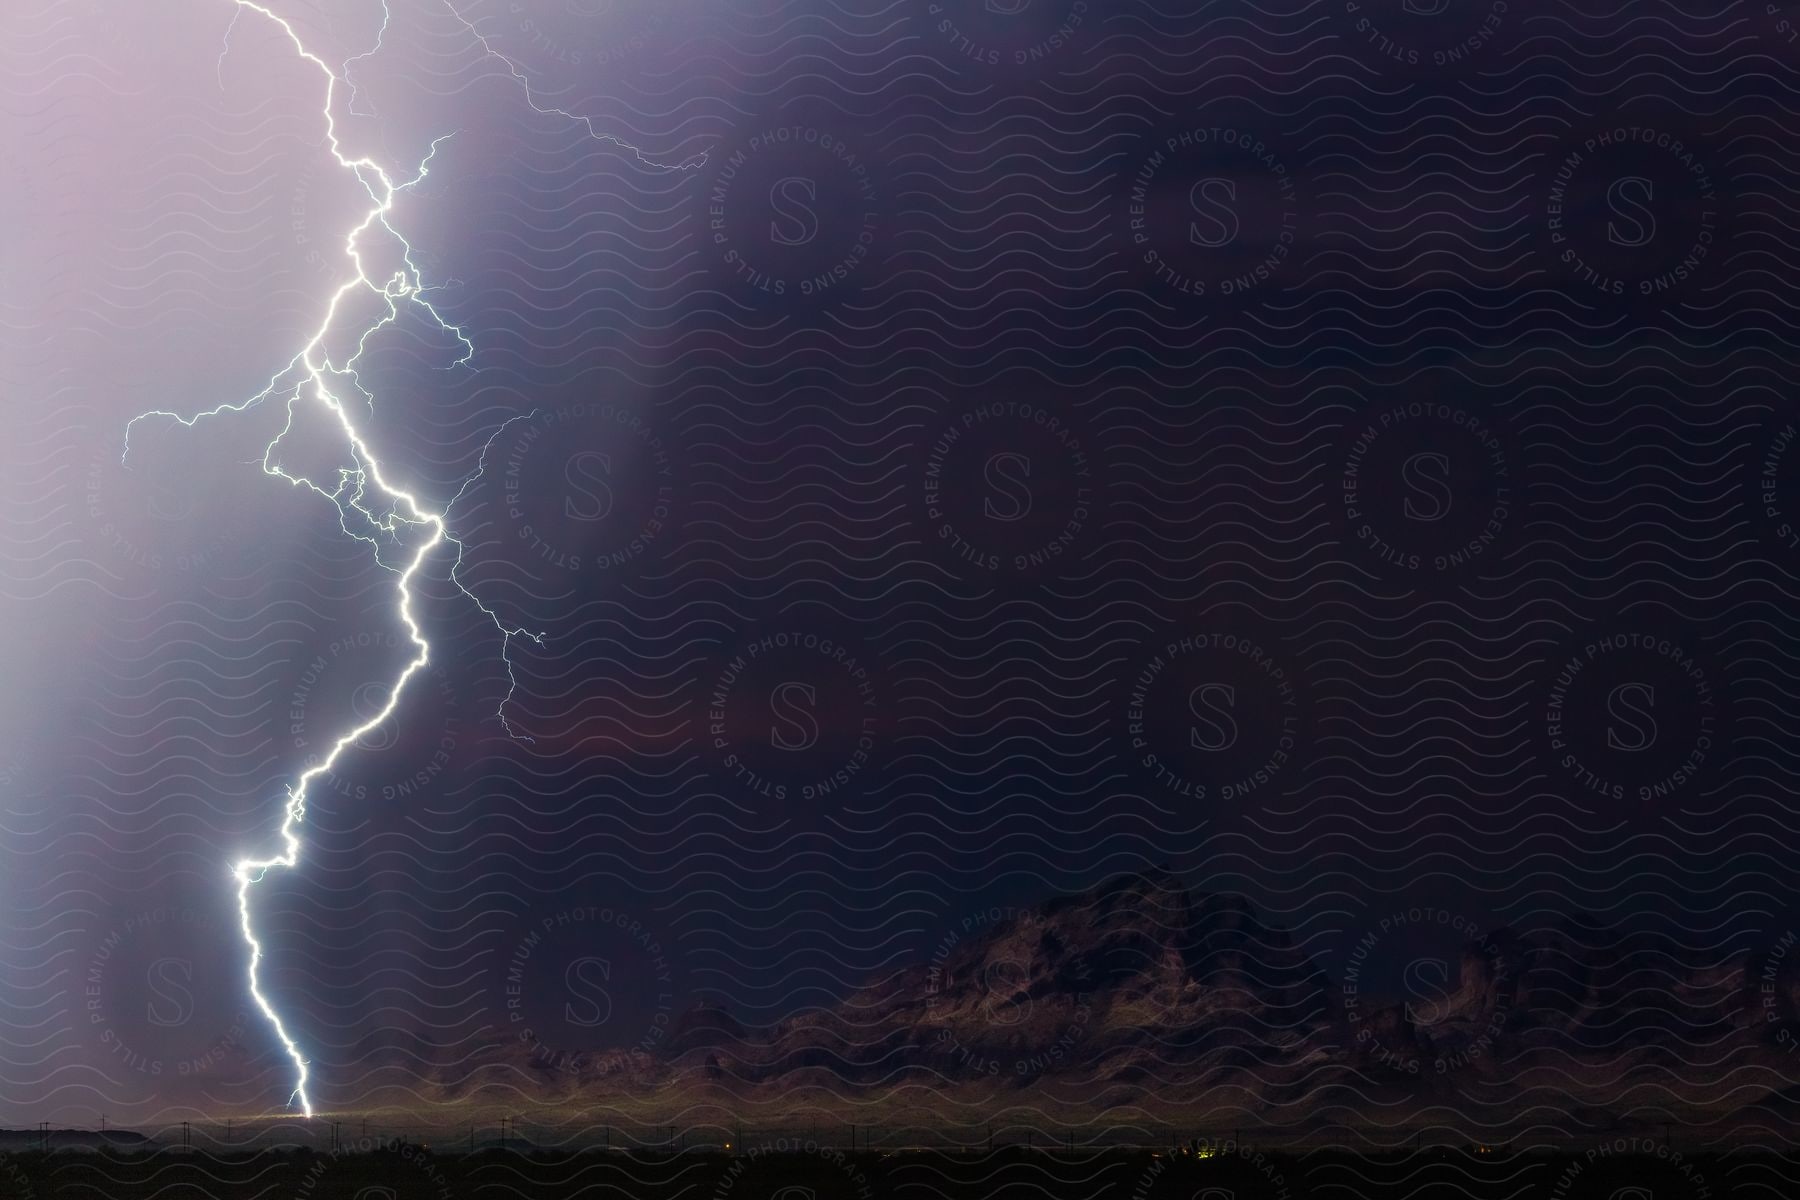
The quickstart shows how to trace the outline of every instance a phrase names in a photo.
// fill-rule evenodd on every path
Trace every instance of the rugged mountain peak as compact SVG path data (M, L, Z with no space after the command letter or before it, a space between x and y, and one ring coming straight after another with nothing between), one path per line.
M1033 1102L1209 1114L1225 1096L1236 1121L1247 1111L1277 1112L1291 1129L1353 1121L1370 1105L1396 1115L1454 1101L1501 1128L1517 1098L1566 1106L1577 1124L1598 1114L1617 1079L1640 1078L1661 1089L1732 1038L1775 1080L1800 1051L1800 944L1790 941L1760 954L1720 953L1698 962L1691 949L1580 918L1544 922L1528 932L1456 926L1462 942L1439 944L1422 977L1377 983L1371 971L1330 977L1244 898L1193 892L1171 871L1149 870L1118 876L1077 894L969 913L927 936L923 953L834 1003L750 1029L717 1004L699 1004L676 1019L659 1054L582 1055L548 1064L512 1046L459 1061L463 1087L510 1095L523 1088L579 1104L642 1101L684 1112L695 1103L738 1115L855 1102L877 1120L883 1105L900 1105L909 1121L941 1102L946 1121L1029 1090ZM1755 1084L1722 1077L1670 1100L1701 1114L1757 1103ZM1771 1091L1767 1105L1799 1114L1800 1100ZM1380 972L1395 972L1398 941L1387 944Z

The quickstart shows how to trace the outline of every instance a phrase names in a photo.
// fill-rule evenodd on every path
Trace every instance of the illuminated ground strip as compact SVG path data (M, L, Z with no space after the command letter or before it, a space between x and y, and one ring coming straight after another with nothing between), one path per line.
M381 465L331 385L344 383L372 407L373 399L360 385L355 368L370 336L399 318L401 301L420 307L437 327L455 336L464 349L456 365L467 363L474 346L426 300L411 247L387 220L397 195L425 178L441 139L435 139L413 178L397 184L372 158L348 158L342 150L333 113L340 76L308 49L288 22L254 0L233 0L235 6L224 47L244 10L252 11L280 26L302 59L318 67L326 79L323 114L330 153L367 190L373 206L347 236L344 250L356 276L333 293L323 321L308 343L255 396L188 416L158 409L135 416L126 428L125 455L129 455L130 430L139 420L160 416L190 427L204 417L245 410L276 394L286 380L287 423L266 446L261 465L266 473L311 490L335 504L343 533L372 545L378 565L398 572L398 614L418 652L399 673L381 710L337 739L323 759L300 774L288 790L279 832L281 853L265 858L244 858L234 865L242 933L249 948L248 987L257 1007L274 1030L298 1074L290 1099L310 1118L307 1059L260 987L258 969L264 954L252 922L250 892L271 867L295 867L302 845L296 831L305 816L307 790L313 780L330 771L343 752L392 716L406 683L430 661L430 650L412 610L411 582L432 552L447 543L457 547L449 578L499 630L510 687L498 706L500 720L509 735L515 736L504 713L517 685L508 651L514 635L541 643L543 635L508 626L459 580L463 546L447 529L446 514L485 468L488 441L474 472L441 513L424 507L417 497L386 482ZM338 420L354 466L339 468L336 484L328 490L305 476L289 474L277 461L279 443L292 430L296 402L313 398ZM388 312L361 332L354 354L336 366L323 346L345 297L362 289L382 298ZM536 104L525 76L447 2L445 7L479 42L485 54L504 63L534 111L582 123L591 137L631 150L641 164L667 169L685 169L703 164L704 154L677 164L656 163L620 139L594 131L590 119ZM368 277L358 245L360 238L377 223L399 243L403 267L382 283ZM398 536L403 530L424 536L402 568L382 562L379 535ZM382 25L375 47L349 62L373 55L380 47L392 17L384 0ZM351 530L352 512L369 526L368 531ZM369 496L371 483L384 511L379 516Z

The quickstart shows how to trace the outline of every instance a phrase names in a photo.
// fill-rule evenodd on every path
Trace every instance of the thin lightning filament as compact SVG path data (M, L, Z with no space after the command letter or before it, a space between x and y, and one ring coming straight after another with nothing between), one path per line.
M441 511L387 479L379 456L344 401L349 394L372 406L357 377L357 364L371 336L400 318L403 304L421 312L438 328L456 337L463 350L455 365L468 363L474 346L459 328L447 322L427 298L410 245L389 221L397 196L426 178L438 146L451 135L435 139L412 176L399 182L372 158L348 156L340 142L335 114L339 84L350 88L350 110L355 111L355 89L341 75L307 47L288 21L254 0L236 0L224 47L246 10L268 20L285 34L300 58L324 75L323 119L329 153L366 191L371 205L345 239L344 252L355 276L331 294L322 321L303 347L254 396L188 415L157 409L137 415L126 426L124 454L129 456L131 428L148 417L164 418L190 427L203 418L247 410L278 394L286 399L287 422L266 446L260 463L265 473L317 493L335 505L343 533L373 546L376 563L397 575L397 613L415 653L394 678L381 709L337 738L322 758L302 772L286 789L275 854L240 859L233 866L242 935L249 949L247 980L250 994L295 1068L295 1085L289 1101L312 1117L307 1058L260 984L264 948L253 919L251 892L272 868L295 868L303 848L299 834L312 782L331 771L343 753L394 715L408 682L431 662L431 647L414 612L413 582L432 554L448 544L456 549L449 576L453 584L495 625L510 685L497 713L507 735L518 737L504 716L517 685L508 651L515 636L541 644L544 635L507 624L460 581L463 544L448 531L447 514L482 473L495 437L522 414L501 425L490 438L473 473ZM278 451L302 403L315 404L335 421L352 464L324 483L285 469ZM591 137L631 151L639 163L661 169L687 170L705 163L704 154L675 164L655 162L618 138L595 131L589 119L537 104L525 75L447 2L444 7L479 42L484 56L499 60L521 87L532 111L578 122ZM378 298L384 312L362 330L348 359L335 364L326 346L348 297L365 294ZM377 226L401 247L399 270L378 279L365 263L361 242ZM382 560L383 538L399 539L405 533L419 540L398 567ZM376 47L349 62L369 57L380 49L392 17L385 3Z

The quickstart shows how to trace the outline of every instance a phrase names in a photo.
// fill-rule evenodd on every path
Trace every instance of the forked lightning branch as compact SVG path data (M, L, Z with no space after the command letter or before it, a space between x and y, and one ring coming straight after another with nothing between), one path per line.
M246 10L278 26L301 59L324 75L322 116L328 150L340 168L351 173L369 196L370 206L344 240L344 256L354 275L330 294L322 321L305 345L253 396L190 415L155 409L133 418L126 428L125 457L130 453L130 431L139 421L159 416L189 427L205 417L247 410L275 397L286 401L286 423L263 450L263 472L313 492L334 504L343 534L370 544L377 564L397 575L396 612L415 653L394 679L379 710L331 742L327 751L287 787L275 853L234 863L241 931L249 949L247 985L256 1006L275 1033L296 1071L291 1101L310 1118L308 1059L260 985L259 968L265 953L255 931L250 892L271 868L296 867L303 846L299 835L312 783L333 769L342 754L393 716L408 682L430 663L431 649L414 612L412 582L437 550L456 547L448 578L492 622L499 634L510 685L497 713L508 734L515 736L504 713L516 685L508 652L513 636L542 642L542 634L509 625L459 581L464 545L449 532L446 515L485 469L487 447L461 489L440 509L389 482L370 439L344 402L352 396L371 409L374 398L360 385L357 363L372 335L399 319L405 305L417 310L463 346L456 365L468 363L474 345L429 302L409 245L390 221L397 198L425 178L444 135L434 141L411 177L400 182L372 158L347 154L338 135L336 109L343 75L310 50L289 22L255 0L237 0L226 38ZM335 424L349 462L323 481L286 470L280 451L302 404L314 405ZM683 169L704 163L704 155L672 166L651 161L627 143L594 131L588 119L538 105L523 74L447 2L445 6L481 46L485 56L499 60L519 84L532 111L583 123L591 137L618 145L649 166ZM364 257L366 239L385 234L399 249L399 267L383 278L372 273ZM375 296L380 315L358 330L340 324L348 300ZM383 559L383 552L410 537L418 540L397 566ZM338 362L326 343L353 340L354 350ZM384 1L378 50L392 18Z

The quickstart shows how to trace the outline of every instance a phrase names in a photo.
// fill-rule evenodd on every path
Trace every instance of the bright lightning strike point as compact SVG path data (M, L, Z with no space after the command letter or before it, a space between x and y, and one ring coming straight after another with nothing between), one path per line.
M352 112L356 90L330 66L307 48L291 24L257 0L236 0L220 58L221 67L239 17L248 9L281 28L299 56L326 76L322 111L329 153L365 188L372 205L347 236L344 250L356 276L331 294L324 318L308 342L254 396L188 415L162 410L141 413L126 425L124 455L128 457L130 432L139 420L159 416L190 427L205 417L243 411L278 393L286 397L287 422L266 446L261 463L264 472L317 493L335 505L343 533L373 546L377 564L397 574L398 613L416 653L396 676L382 709L338 738L323 759L304 770L288 788L278 832L279 853L234 863L241 929L250 951L247 974L249 993L295 1067L296 1083L290 1098L309 1119L312 1115L307 1058L258 982L264 952L252 919L250 892L272 868L297 866L302 846L297 830L304 820L308 790L314 780L331 770L345 750L394 715L406 684L430 662L431 648L413 612L412 582L432 553L448 543L456 548L449 579L499 630L510 685L497 714L508 735L516 736L504 714L517 685L508 651L512 637L524 637L540 644L544 635L508 625L460 581L464 545L448 531L446 515L484 470L493 439L519 416L501 425L483 449L477 468L442 511L429 508L416 495L394 486L333 385L342 380L372 407L373 399L359 382L355 368L370 337L399 318L401 302L421 308L438 328L454 336L464 348L457 365L470 359L474 346L459 328L447 322L426 298L410 245L388 221L397 195L424 179L443 136L433 141L413 178L398 183L370 157L347 157L339 140L334 109L339 82L350 86ZM338 421L353 466L340 468L330 487L285 470L277 460L279 445L293 427L297 403L311 398ZM617 137L595 131L591 119L537 105L525 75L446 0L445 8L480 43L485 55L499 59L521 86L532 110L581 123L591 137L630 150L641 163L664 169L687 169L705 163L704 154L676 164L657 163ZM381 298L387 313L363 329L349 358L335 365L325 347L346 296L361 291ZM358 246L362 237L377 224L401 246L401 267L381 281L370 278ZM424 535L402 568L381 561L382 537L397 537L404 531ZM382 26L375 47L348 62L370 57L380 49L392 17L384 0ZM367 498L371 487L384 498L380 514ZM352 512L368 530L351 529Z

